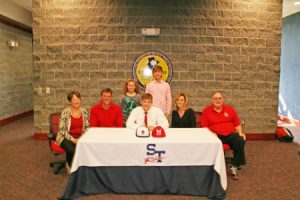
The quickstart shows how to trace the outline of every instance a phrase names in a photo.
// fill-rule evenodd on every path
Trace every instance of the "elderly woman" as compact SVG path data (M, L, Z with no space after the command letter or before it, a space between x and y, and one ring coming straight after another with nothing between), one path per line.
M81 94L77 91L72 91L67 94L67 98L71 105L63 110L60 117L58 134L56 138L57 144L65 150L66 154L66 167L69 173L70 168L72 161L74 154L76 145L79 138L87 129L89 126L89 119L87 110L81 107Z
M196 118L193 109L192 109L188 107L188 103L187 96L183 93L181 93L176 96L175 101L176 109L172 111L172 117L171 128L196 128Z

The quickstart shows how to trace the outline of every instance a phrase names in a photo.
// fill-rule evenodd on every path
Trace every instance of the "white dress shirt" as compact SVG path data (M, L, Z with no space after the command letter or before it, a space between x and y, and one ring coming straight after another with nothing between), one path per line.
M162 110L156 107L152 106L151 107L147 112L148 113L147 116L148 126L160 126L165 129L169 127L169 123ZM139 107L134 108L130 114L128 119L126 123L126 127L129 128L136 129L139 127L144 126L144 122L145 112L142 106L137 106Z

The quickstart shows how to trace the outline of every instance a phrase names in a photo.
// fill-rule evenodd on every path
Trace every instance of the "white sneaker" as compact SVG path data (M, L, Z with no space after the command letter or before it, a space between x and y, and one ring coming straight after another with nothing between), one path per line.
M238 180L238 168L234 166L231 166L230 169L231 176L234 180Z

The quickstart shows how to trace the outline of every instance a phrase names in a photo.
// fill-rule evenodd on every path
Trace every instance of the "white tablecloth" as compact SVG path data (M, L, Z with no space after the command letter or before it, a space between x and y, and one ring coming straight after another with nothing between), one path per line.
M135 130L124 128L90 128L80 139L77 145L71 171L72 172L76 171L79 167L84 166L92 167L99 166L185 166L214 166L215 171L220 174L222 187L226 190L227 182L224 154L221 141L206 128L179 128L181 129L170 128L165 130L167 136L164 138L144 138L136 137Z

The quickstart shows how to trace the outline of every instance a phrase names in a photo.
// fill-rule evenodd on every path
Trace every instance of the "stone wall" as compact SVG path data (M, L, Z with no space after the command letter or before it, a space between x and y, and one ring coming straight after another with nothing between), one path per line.
M32 59L32 34L17 29L6 25L0 22L0 72L1 76L0 87L0 120L8 118L28 111L33 110L33 82ZM18 47L8 47L8 40L13 40L18 42Z
M105 87L111 87L114 92L114 101L118 100L122 82L131 77L132 66L137 56L148 50L155 50L164 53L171 61L173 65L174 75L171 82L171 87L173 96L180 91L187 93L189 97L191 107L199 111L210 103L211 93L216 90L220 90L224 92L227 103L236 107L240 115L245 121L245 130L249 133L267 133L274 132L278 105L279 63L280 53L281 25L281 12L282 4L280 0L180 0L155 1L138 0L75 0L71 1L55 0L33 0L34 68L34 88L43 87L42 94L35 93L34 99L35 121L35 128L37 132L48 132L48 115L52 112L61 111L63 107L67 105L66 93L71 89L78 89L83 95L82 99L85 107L89 107L99 101L99 91ZM161 33L159 37L144 37L141 33L141 28L160 27ZM52 94L44 94L45 87L50 87Z

